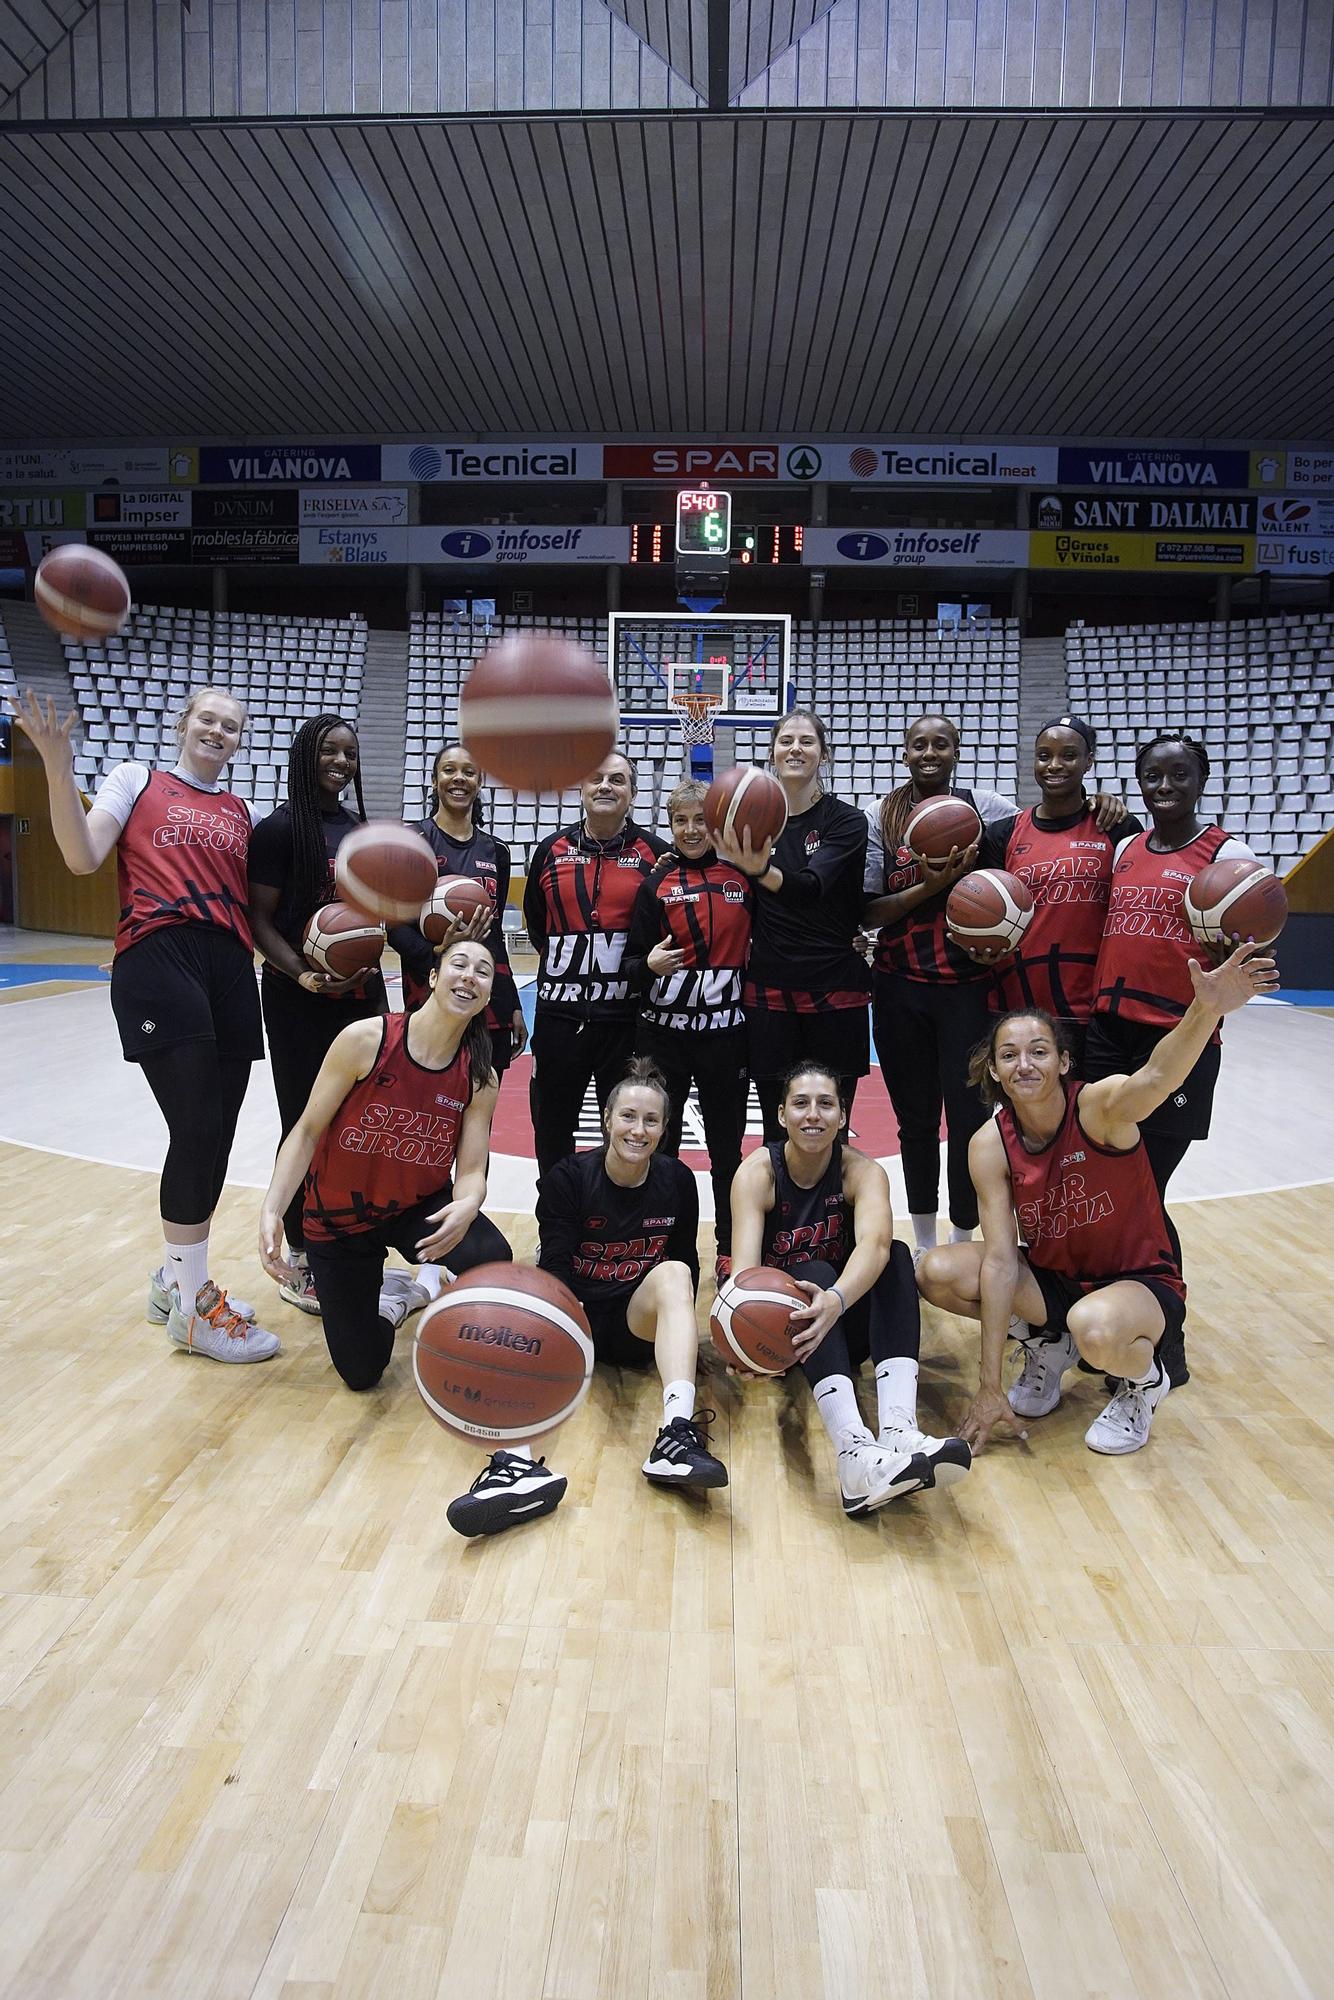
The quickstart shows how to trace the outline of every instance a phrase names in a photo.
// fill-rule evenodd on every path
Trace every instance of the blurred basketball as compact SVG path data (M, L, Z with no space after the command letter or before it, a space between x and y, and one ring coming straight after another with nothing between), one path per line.
M368 921L362 912L340 902L331 902L313 912L305 928L303 947L306 958L315 969L343 978L371 969L379 963L386 940L383 925Z
M557 791L580 783L614 749L619 708L606 671L592 653L570 641L537 634L510 639L483 655L471 671L460 698L458 720L464 744L480 766L516 791Z
M1035 902L1027 885L1012 873L999 869L976 869L965 876L951 889L946 906L947 929L960 943L976 950L1012 952L1031 922Z
M335 864L335 882L342 898L381 922L416 921L438 878L437 859L431 847L420 834L396 821L378 820L368 822L345 837L339 846Z
M1215 861L1200 870L1185 888L1183 902L1192 933L1201 945L1213 945L1235 937L1270 944L1280 935L1289 913L1286 892L1280 878L1253 859L1232 858Z
M492 912L491 898L484 884L470 877L447 876L440 878L423 908L419 920L420 929L430 942L437 945L442 942L452 922L460 918L466 919L481 911Z
M414 1337L413 1368L417 1389L430 1412L447 1431L474 1440L508 1447L543 1436L571 1415L587 1394L594 1358L589 1324L576 1298L559 1280L531 1266L499 1262L476 1267L450 1285L422 1315Z
M809 1298L786 1272L778 1269L754 1268L732 1275L718 1291L710 1316L710 1331L716 1350L729 1366L738 1365L757 1374L782 1375L797 1363L787 1327L792 1310L810 1304Z
M753 849L760 850L766 841L776 840L786 826L788 811L786 796L780 783L770 774L755 765L733 767L716 777L708 787L703 807L706 824L714 837L725 833L739 840L749 830Z
M970 804L952 795L946 794L922 801L911 813L905 828L905 843L916 857L936 861L947 859L953 849L964 850L981 836L981 818Z
M132 600L128 580L119 565L103 550L80 544L61 544L50 550L38 565L34 580L34 600L46 623L60 634L80 641L99 640L120 632L129 614Z

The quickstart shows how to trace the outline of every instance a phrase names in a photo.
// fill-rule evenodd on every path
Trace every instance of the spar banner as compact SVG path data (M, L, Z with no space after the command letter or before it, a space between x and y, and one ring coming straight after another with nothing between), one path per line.
M406 525L409 513L408 489L404 487L335 488L302 489L299 498L299 522L303 527L317 525L367 525L385 528Z
M199 451L199 481L206 485L252 485L273 482L295 486L377 482L381 476L381 449L378 445L320 443L204 446Z
M1334 499L1307 498L1295 496L1260 497L1257 504L1257 531L1263 537L1334 536Z
M0 487L61 486L90 485L110 481L136 486L193 483L198 474L198 454L195 446L100 447L96 446L32 447L0 451Z
M223 526L201 527L196 525L191 534L191 555L195 562L220 563L226 562L251 564L298 563L300 556L299 530L294 526Z
M1048 493L1040 496L1033 502L1033 524L1040 529L1078 529L1205 533L1250 533L1256 529L1258 502L1253 496L1188 495L1131 497Z
M621 564L629 561L630 531L629 527L529 525L418 527L407 530L410 562L478 567L601 564Z
M409 531L406 526L384 526L350 521L323 525L302 526L299 532L299 556L302 564L349 566L378 566L407 563Z
M1245 450L1213 451L1183 447L1094 445L1059 449L1056 482L1060 486L1088 486L1131 489L1246 489L1251 483L1252 454Z
M223 492L196 491L192 497L192 520L195 528L253 527L296 527L298 519L298 491L294 487Z
M1334 535L1314 535L1292 538L1272 538L1262 534L1257 538L1256 565L1258 569L1275 573L1325 576L1334 570Z
M556 440L511 440L489 443L437 439L382 446L377 476L389 481L408 480L418 484L466 482L489 483L600 481L603 477L603 445Z
M1176 536L1130 533L1094 533L1034 531L1029 538L1031 567L1046 569L1153 571L1232 571L1245 574L1255 570L1255 539L1250 536Z
M1018 530L940 529L929 530L891 527L880 529L807 529L803 539L802 564L817 567L852 566L928 569L972 569L1017 570L1027 566L1029 559L1029 534Z

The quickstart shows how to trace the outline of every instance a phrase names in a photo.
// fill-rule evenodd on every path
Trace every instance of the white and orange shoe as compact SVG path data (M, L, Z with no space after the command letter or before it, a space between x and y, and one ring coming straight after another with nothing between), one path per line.
M176 1293L176 1286L169 1283L163 1270L160 1268L150 1276L146 1318L152 1324L167 1325ZM242 1319L255 1323L257 1316L254 1306L229 1295L229 1308Z
M282 1351L278 1336L243 1317L211 1279L197 1293L193 1311L187 1314L174 1292L167 1326L170 1340L187 1351L227 1363L247 1363L268 1360Z

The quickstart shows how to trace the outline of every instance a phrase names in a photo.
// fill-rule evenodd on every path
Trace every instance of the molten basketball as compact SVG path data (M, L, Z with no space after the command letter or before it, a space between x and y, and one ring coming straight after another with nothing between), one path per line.
M786 1272L777 1269L754 1268L732 1275L719 1290L710 1315L710 1331L716 1350L729 1366L737 1365L756 1374L781 1375L796 1365L797 1359L787 1328L792 1310L810 1304L809 1298Z
M436 857L428 842L419 834L396 821L376 820L361 826L341 840L335 863L335 882L341 898L381 922L415 922L436 883L438 873Z
M1278 938L1286 922L1289 907L1282 880L1253 859L1234 858L1215 861L1200 870L1184 890L1183 903L1193 935L1201 945L1213 945L1235 938L1269 944Z
M383 925L369 922L361 912L339 902L331 902L314 911L307 923L304 935L304 953L311 966L342 979L369 970L379 963L386 940Z
M950 794L923 800L911 813L905 828L905 843L917 858L938 861L947 859L953 849L964 850L981 836L981 820L974 807Z
M531 1266L498 1262L476 1267L450 1285L422 1315L414 1337L413 1368L417 1389L430 1412L446 1430L475 1441L509 1447L544 1435L574 1413L588 1391L594 1355L589 1324L576 1298L559 1280Z
M537 634L510 639L485 654L472 669L459 699L458 722L464 744L480 766L516 791L558 791L581 782L614 749L619 708L606 671L593 654L570 641Z
M703 807L706 824L713 835L727 834L739 840L749 830L753 849L760 850L766 841L776 840L785 827L788 815L786 796L780 783L757 765L736 766L714 779L708 788Z
M119 565L103 550L79 544L61 544L50 550L37 567L34 580L34 600L46 623L60 634L80 641L99 640L120 632L129 614L132 600L128 580Z
M491 898L483 883L470 877L446 876L440 878L422 909L419 921L420 930L432 944L439 945L447 934L452 922L460 918L466 919L481 911L492 912Z
M963 946L992 953L1013 951L1031 922L1035 902L1027 885L1015 875L1002 869L977 869L964 876L951 890L946 903L946 921L949 932Z

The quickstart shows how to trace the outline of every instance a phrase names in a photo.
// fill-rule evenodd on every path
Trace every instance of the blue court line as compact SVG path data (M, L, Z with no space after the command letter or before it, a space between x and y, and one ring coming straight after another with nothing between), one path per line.
M1302 989L1281 987L1274 997L1283 1002L1298 1007L1334 1007L1334 990L1322 989Z
M109 975L92 963L64 963L0 962L0 990L10 988L54 981L72 981L109 984Z

